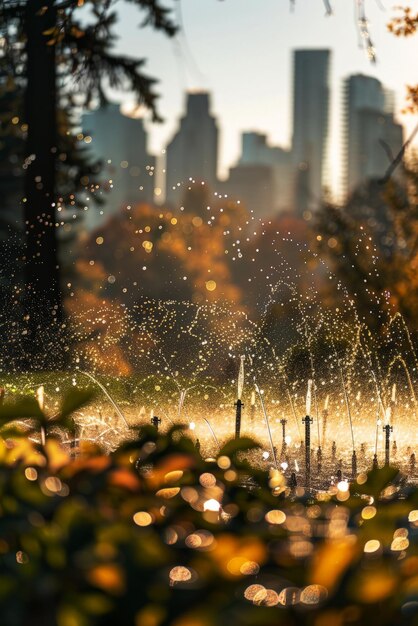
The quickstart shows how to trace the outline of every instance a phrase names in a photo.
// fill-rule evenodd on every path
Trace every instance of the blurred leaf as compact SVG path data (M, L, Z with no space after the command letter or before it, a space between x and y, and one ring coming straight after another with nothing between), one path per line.
M42 466L45 465L45 457L37 451L35 444L27 438L19 438L13 441L13 446L7 450L7 461L14 463L17 461L21 461L26 465Z
M317 548L314 554L309 577L312 583L321 585L327 589L329 593L332 593L347 569L359 553L356 538L351 535L342 539L328 540L322 545Z
M74 420L69 416L58 416L54 418L49 420L46 424L47 428L51 429L55 426L59 426L59 427L67 432L69 436L74 436L76 432L76 424Z
M57 616L57 626L88 626L89 622L88 618L79 611L75 606L65 605L59 608Z
M260 447L260 445L252 439L247 437L243 437L238 439L232 439L226 443L223 447L219 452L219 456L225 456L232 457L239 452L252 450Z
M81 408L90 402L95 396L95 392L91 388L85 389L73 388L64 398L60 410L60 414L61 418L69 416L73 413Z
M112 604L109 598L101 594L97 593L96 594L90 593L91 594L86 594L80 599L80 603L84 610L88 613L94 615L100 615L109 612L112 607Z
M370 604L380 602L392 594L396 590L397 580L393 573L385 570L381 565L379 568L372 571L360 572L353 582L353 588L351 592L354 598L358 601Z
M45 423L46 417L35 398L31 396L22 396L11 402L4 402L0 407L0 424L5 424L11 421L22 418L30 418L36 420L41 423Z
M44 449L48 459L48 467L54 472L60 469L68 464L70 457L68 453L56 439L52 438L47 438Z
M102 564L96 566L87 573L86 578L92 585L101 589L112 595L118 595L122 594L125 588L125 574L121 567L116 564Z
M365 494L373 496L374 498L378 498L381 493L399 474L399 469L392 467L386 466L379 469L374 469L367 474L367 480L363 484L355 483L352 489L353 493Z
M137 491L140 487L141 484L139 478L131 471L122 467L117 469L113 470L109 477L109 485L115 486L132 491Z
M154 467L152 473L148 474L146 478L148 483L154 488L157 488L165 482L165 476L169 473L175 471L183 471L192 467L195 465L195 460L191 456L183 454L173 453L175 454L168 454L164 457L158 460L158 461Z

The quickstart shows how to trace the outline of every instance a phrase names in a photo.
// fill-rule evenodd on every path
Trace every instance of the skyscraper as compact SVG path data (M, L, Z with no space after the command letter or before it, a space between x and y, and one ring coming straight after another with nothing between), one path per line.
M117 212L123 205L145 202L151 204L153 200L155 158L147 153L147 136L142 118L128 117L121 112L119 104L112 103L90 112L84 114L82 120L83 134L90 138L89 149L91 158L102 161L104 168L102 177L112 181L109 193L101 194L104 204L98 208L92 205L86 215L86 228L94 228L104 221L108 215Z
M231 199L238 200L243 203L246 209L253 212L254 217L265 217L274 214L274 175L272 167L269 165L244 163L237 165L229 169L229 179L222 184L221 188Z
M343 143L344 185L344 192L346 197L356 189L360 183L370 179L382 177L389 164L387 152L388 148L395 156L399 152L403 141L403 128L394 120L393 113L394 107L393 94L384 88L380 81L373 77L357 74L348 77L344 83L345 106L344 111L344 139Z
M387 169L390 164L390 154L393 158L400 150L403 143L403 129L401 125L395 122L391 114L380 113L369 109L362 109L358 114L358 136L359 140L356 147L356 153L360 173L360 177L356 184L373 179L380 179L384 176ZM399 168L395 176L401 172Z
M174 205L179 205L182 201L184 186L190 178L199 181L204 181L210 188L214 188L217 178L218 140L218 131L216 119L210 114L210 97L207 92L187 93L186 115L181 119L179 129L167 147L166 156L166 201Z
M315 209L319 204L323 195L324 175L328 137L329 113L329 96L330 92L329 81L330 50L312 50L294 50L293 118L293 138L292 145L293 161L295 169L295 208L297 212L302 214L309 209Z
M254 212L257 217L265 217L281 211L289 210L292 206L293 194L293 176L290 152L280 147L273 147L268 144L266 135L255 131L242 133L242 153L237 165L229 170L229 178L221 187L233 198L243 201L246 207Z

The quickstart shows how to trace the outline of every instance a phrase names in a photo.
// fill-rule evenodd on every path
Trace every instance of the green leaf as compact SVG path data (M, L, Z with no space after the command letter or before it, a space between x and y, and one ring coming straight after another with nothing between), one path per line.
M353 491L362 494L366 494L378 498L381 493L399 474L399 469L392 467L386 466L382 468L373 470L368 473L366 482L360 484L356 483L353 487Z
M29 427L29 424L27 429L23 427L15 426L14 427L13 422L10 422L0 427L0 432L1 438L5 440L7 439L11 439L26 438L33 433L33 429Z
M0 406L0 425L3 425L15 420L20 419L30 418L42 423L46 422L46 417L35 398L31 396L18 397L14 402L6 402Z
M73 388L64 398L61 406L58 420L53 420L59 423L62 419L67 417L87 404L95 397L95 392L91 388L83 389Z
M250 438L246 437L243 437L238 439L232 439L226 443L223 447L219 452L219 456L226 456L231 457L235 455L239 452L249 451L260 447L259 443Z
M48 429L51 430L56 426L65 431L70 435L76 435L76 423L71 417L67 416L59 416L54 419L48 421Z

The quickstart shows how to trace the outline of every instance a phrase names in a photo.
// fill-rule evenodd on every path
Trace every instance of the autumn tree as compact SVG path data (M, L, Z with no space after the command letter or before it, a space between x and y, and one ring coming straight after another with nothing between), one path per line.
M418 165L414 155L407 155L406 151L418 129L417 127L398 155L393 155L393 160L379 179L371 180L357 188L341 207L326 202L317 216L316 245L330 262L346 293L355 299L361 320L378 329L382 329L390 316L397 312L401 313L412 330L418 331L417 319L418 313L418 283L416 277L418 261ZM388 25L388 30L398 37L409 37L417 33L418 25L418 13L408 6L396 8L398 12ZM418 111L418 85L408 85L406 111L413 113ZM395 175L397 169L401 170L401 177ZM326 292L323 297L328 300Z
M379 181L372 181L358 189L343 208L327 203L318 214L316 243L324 257L329 259L333 270L347 292L355 301L361 320L378 330L382 329L390 316L397 312L401 313L411 328L417 332L418 306L418 283L417 278L418 256L418 227L417 174L413 171L408 174L409 193L392 181L383 186Z

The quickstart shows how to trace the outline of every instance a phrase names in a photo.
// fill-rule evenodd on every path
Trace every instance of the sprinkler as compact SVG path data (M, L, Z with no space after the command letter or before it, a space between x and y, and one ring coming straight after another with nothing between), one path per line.
M313 419L307 415L306 417L302 419L302 423L304 423L305 427L305 487L308 489L310 486L311 469L310 466L310 458L311 454L310 445L311 434L310 429L312 422L313 424Z
M389 406L386 410L386 422L382 429L385 433L385 464L387 467L390 463L390 436L393 431L393 428L390 423L391 413L391 407Z
M240 358L240 364L238 378L237 401L233 404L236 408L235 429L235 437L237 440L240 436L241 431L241 427L242 407L244 406L241 400L242 396L243 389L244 383L244 363L245 357L243 354Z
M151 418L151 423L157 430L158 432L159 426L161 424L161 420L158 416L154 415Z

